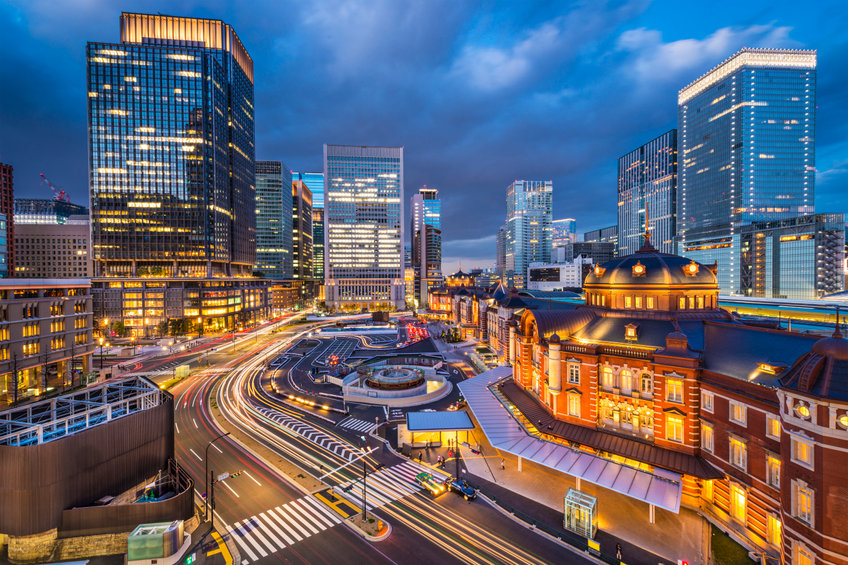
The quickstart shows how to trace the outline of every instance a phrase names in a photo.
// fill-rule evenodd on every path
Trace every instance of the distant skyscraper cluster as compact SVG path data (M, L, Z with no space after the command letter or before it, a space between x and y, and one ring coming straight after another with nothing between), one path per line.
M508 186L506 193L507 216L504 228L505 246L504 271L503 276L508 285L525 289L528 269L531 262L550 262L552 239L552 221L553 181L516 180Z

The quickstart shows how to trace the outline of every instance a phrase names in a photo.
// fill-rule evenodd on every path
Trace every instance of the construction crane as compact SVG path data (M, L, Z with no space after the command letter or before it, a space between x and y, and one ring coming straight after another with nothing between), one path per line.
M42 185L45 184L50 187L54 195L54 200L62 202L70 202L69 195L60 187L57 189L48 179L43 173L39 173L42 180Z

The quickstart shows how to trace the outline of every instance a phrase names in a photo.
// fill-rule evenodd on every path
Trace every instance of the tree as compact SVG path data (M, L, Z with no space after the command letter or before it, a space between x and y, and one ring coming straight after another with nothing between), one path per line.
M118 337L122 338L127 336L129 332L125 325L123 321L117 321L112 324L112 333Z
M156 332L160 337L164 337L168 334L169 324L167 320L162 320L156 327Z

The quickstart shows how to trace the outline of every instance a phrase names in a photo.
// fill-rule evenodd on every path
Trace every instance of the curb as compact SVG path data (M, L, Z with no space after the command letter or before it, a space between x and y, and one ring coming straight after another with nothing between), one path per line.
M531 525L507 511L486 495L478 490L478 497L506 517L510 519L514 522L539 535L543 536L549 540L574 553L592 561L600 565L607 565L607 563L585 550L581 550L565 541Z
M380 519L386 527L384 532L375 536L371 535L352 523L348 518L344 520L345 525L364 540L374 543L382 541L388 538L393 529L390 523L383 519Z

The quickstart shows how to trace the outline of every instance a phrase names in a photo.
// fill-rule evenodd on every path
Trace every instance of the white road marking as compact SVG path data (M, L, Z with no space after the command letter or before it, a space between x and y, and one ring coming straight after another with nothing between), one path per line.
M175 428L177 433L179 434L180 432L178 424L175 421Z
M198 425L196 421L196 419L192 418L192 419L194 423L195 428L198 429Z
M218 446L213 443L212 446L214 448L220 453L224 453L223 452Z
M254 478L248 471L244 471L244 473L254 481L257 485L261 487L262 486L261 483Z
M233 488L229 486L226 482L221 482L222 485L228 489L238 498L240 498L240 496L235 492Z
M197 454L193 449L194 448L190 448L191 453L201 461L203 460L202 457Z

